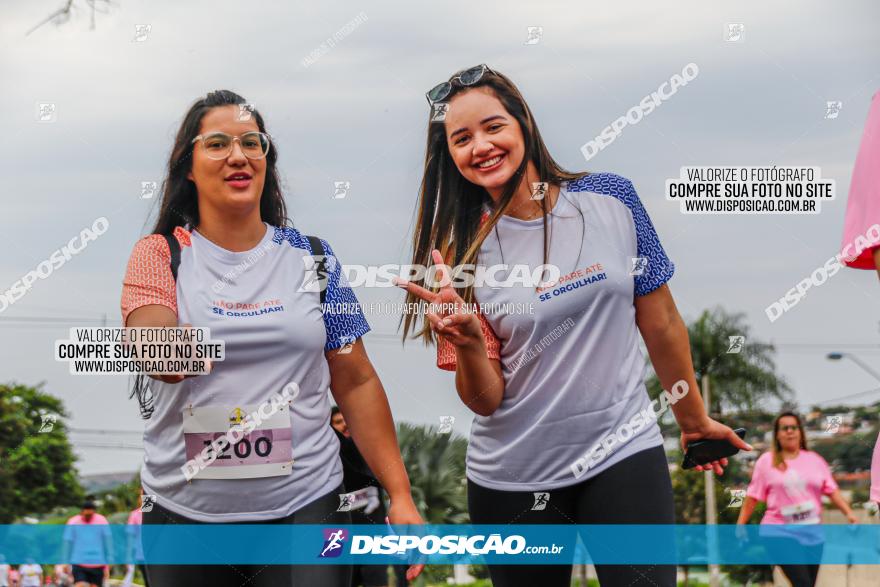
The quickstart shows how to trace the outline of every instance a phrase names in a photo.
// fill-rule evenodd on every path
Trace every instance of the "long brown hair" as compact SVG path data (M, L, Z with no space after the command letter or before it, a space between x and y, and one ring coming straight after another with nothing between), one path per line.
M438 248L446 263L454 267L463 264L475 264L481 245L510 206L511 201L521 182L530 161L536 166L539 181L546 182L558 187L562 182L575 180L587 174L567 172L550 155L527 103L513 82L498 72L487 69L479 81L469 86L454 83L446 103L459 93L482 87L488 88L501 103L507 112L518 121L524 139L524 157L517 170L506 184L497 205L492 205L493 210L486 222L480 223L484 203L493 204L486 190L464 178L457 168L448 147L445 124L429 122L425 162L413 239L412 265L432 266L431 251ZM547 225L548 201L544 198L539 200L543 210L544 253L545 265L549 248ZM404 341L410 332L415 333L418 314L408 313L402 318ZM415 336L421 336L427 344L433 341L433 334L427 322L423 320L421 330ZM473 285L468 285L460 294L466 303L474 302ZM410 293L406 300L411 304L418 303L418 298Z
M800 432L800 450L808 450L807 445L807 440L802 421L799 415L791 411L787 411L778 415L774 421L772 450L773 460L773 466L781 470L786 470L787 466L785 463L781 445L778 439L778 434L780 427L780 422L783 417L792 417L796 419L798 428Z
M199 223L199 212L196 185L187 176L192 168L193 139L198 135L202 119L211 108L233 105L245 106L247 102L243 97L229 90L216 90L197 100L191 105L179 127L167 165L166 176L162 183L162 198L158 216L152 234L171 234L175 227L189 223L195 226ZM285 227L289 222L276 165L278 154L277 146L273 141L266 157L266 176L260 202L261 219L274 226ZM264 119L258 111L248 107L260 131L266 133Z
M199 133L202 119L211 108L233 105L247 106L260 131L266 133L264 119L258 111L247 105L245 98L229 90L216 90L197 100L191 105L179 127L167 165L166 175L162 183L162 196L158 217L151 233L171 235L176 227L188 223L195 227L199 222L199 211L196 185L187 176L192 168L193 141ZM277 147L273 141L266 157L266 176L260 202L261 219L274 226L285 227L291 222L288 218L276 164L278 156ZM149 419L154 411L154 399L145 374L134 375L130 398L136 397L142 418Z

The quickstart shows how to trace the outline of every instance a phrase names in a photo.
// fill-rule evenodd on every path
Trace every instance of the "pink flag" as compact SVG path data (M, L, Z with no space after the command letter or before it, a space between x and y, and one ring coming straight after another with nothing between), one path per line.
M854 251L857 237L864 240L870 226L880 223L880 90L873 97L862 139L852 175L846 211L842 249L848 246ZM875 269L873 258L873 246L861 252L853 261L843 261L849 267L861 269Z
M876 502L880 502L880 435L875 445L872 461L871 470L871 483L869 499Z

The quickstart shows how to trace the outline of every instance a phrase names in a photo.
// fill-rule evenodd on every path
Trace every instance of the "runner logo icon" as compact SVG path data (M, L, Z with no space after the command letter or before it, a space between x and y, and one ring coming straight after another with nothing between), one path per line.
M531 509L535 511L545 510L549 499L549 492L534 492L534 503Z
M325 538L323 548L318 558L331 558L338 557L342 554L343 548L343 543L347 537L347 532L343 529L325 529L324 532Z

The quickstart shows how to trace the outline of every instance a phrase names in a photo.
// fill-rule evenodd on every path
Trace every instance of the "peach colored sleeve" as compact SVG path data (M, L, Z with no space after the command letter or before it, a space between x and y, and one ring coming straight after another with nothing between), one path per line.
M456 360L455 347L443 337L439 335L437 346L437 365L440 369L452 371L456 371ZM482 313L477 313L481 324L481 328L487 347L487 358L500 360L500 342L486 319ZM489 216L488 212L483 212L480 219L480 226L488 220Z
M452 371L456 371L456 355L454 345L443 337L439 335L437 347L437 367L444 370ZM483 335L486 342L488 358L493 359L500 360L500 342L483 314L478 314Z
M156 304L165 306L177 313L176 294L176 284L170 268L170 252L167 242L160 234L152 234L137 242L129 259L123 283L121 306L123 324L124 326L129 314L137 308L147 305ZM176 230L174 235L181 239Z

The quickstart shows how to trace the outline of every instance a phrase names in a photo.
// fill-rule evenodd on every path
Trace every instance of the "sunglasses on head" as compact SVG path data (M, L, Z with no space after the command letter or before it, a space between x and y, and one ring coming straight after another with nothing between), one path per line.
M440 83L425 94L430 104L444 100L451 92L453 88L453 82L457 82L462 86L470 86L478 82L487 71L494 73L486 64L482 64L463 71L451 77L448 81Z

